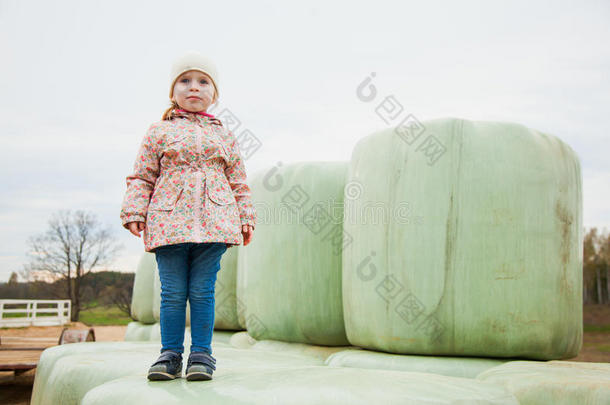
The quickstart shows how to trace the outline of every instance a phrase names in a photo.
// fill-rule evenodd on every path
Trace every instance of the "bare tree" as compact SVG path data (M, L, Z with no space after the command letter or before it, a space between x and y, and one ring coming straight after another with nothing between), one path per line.
M117 307L124 313L134 320L131 311L131 294L133 283L132 283L129 288L115 287L111 297L113 303Z
M65 287L65 297L71 300L72 305L71 321L78 321L81 308L81 281L84 276L97 267L103 266L111 262L122 247L117 244L108 227L104 228L97 220L95 214L78 210L74 213L69 210L61 210L52 216L48 224L48 229L42 234L28 238L29 251L28 253L29 261L24 267L23 275L30 279L63 280Z
M18 275L17 273L13 271L11 274L9 279L8 282L9 285L14 285L18 283Z

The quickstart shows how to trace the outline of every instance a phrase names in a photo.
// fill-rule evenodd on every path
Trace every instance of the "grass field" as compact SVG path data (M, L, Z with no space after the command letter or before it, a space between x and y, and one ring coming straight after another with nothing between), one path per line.
M89 326L119 325L126 325L133 320L123 312L114 306L96 306L96 307L81 311L80 314L79 321Z

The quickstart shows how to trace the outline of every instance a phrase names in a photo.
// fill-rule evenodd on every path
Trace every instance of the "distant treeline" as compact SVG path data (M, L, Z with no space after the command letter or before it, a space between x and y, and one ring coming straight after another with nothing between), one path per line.
M82 302L86 304L84 309L100 305L115 305L129 315L135 273L127 273L112 271L90 272L83 276L81 283ZM16 273L12 274L8 282L0 283L0 299L70 299L66 295L66 280L59 280L51 283L42 281L18 282Z
M583 256L583 296L585 304L610 304L610 234L605 229L601 232L595 227L586 230L584 237Z

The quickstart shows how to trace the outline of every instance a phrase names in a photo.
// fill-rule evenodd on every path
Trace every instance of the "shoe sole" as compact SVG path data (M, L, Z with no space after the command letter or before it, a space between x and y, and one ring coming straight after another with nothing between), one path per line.
M173 375L168 373L160 372L152 372L148 374L148 379L154 381L163 381L172 380L177 378L181 378L181 373L176 374L178 375Z
M211 380L213 376L209 374L204 372L191 372L186 375L187 382L188 381L198 381Z

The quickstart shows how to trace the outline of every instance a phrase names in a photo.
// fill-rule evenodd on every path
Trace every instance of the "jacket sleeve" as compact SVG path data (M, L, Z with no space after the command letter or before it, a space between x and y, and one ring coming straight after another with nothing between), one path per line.
M160 158L159 147L161 140L160 123L154 123L149 128L140 146L134 166L133 172L126 177L127 189L122 204L120 215L123 227L127 228L127 224L134 221L145 222L149 203L160 169Z
M230 130L230 155L228 163L224 171L236 200L242 225L251 225L254 229L256 222L256 216L251 197L251 191L249 187L246 183L247 179L245 167L238 143L232 132Z

